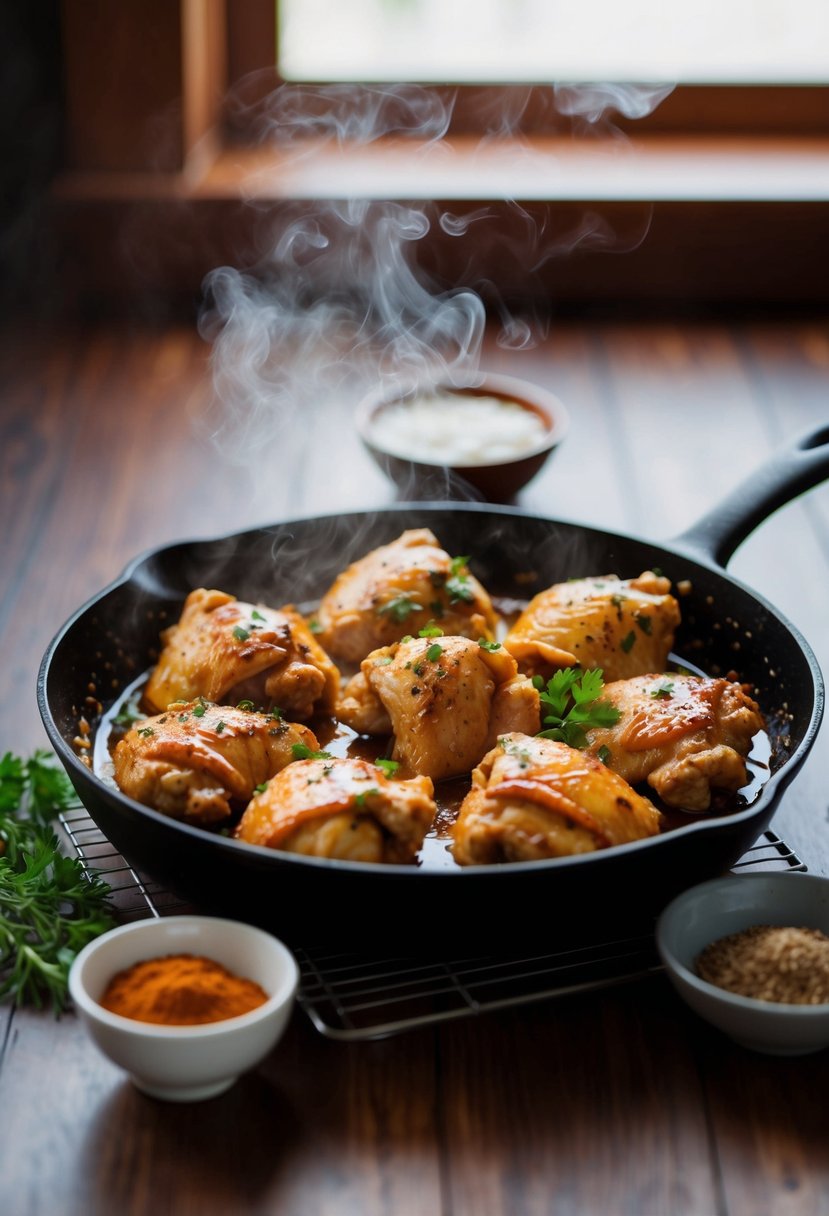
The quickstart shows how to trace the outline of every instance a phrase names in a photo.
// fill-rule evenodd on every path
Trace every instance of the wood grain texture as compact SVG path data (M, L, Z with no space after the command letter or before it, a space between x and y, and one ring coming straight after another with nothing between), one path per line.
M803 1060L770 1060L737 1048L694 1018L658 977L636 985L459 1022L378 1043L343 1045L322 1040L299 1013L271 1058L218 1100L182 1109L143 1098L96 1051L75 1019L0 1008L0 1167L4 1216L215 1213L441 1216L575 1216L597 1212L636 1216L808 1216L829 1211L824 1108L829 1079L829 1052ZM267 436L253 431L248 462L230 463L216 446L208 347L189 327L142 329L110 324L99 329L6 335L0 343L3 576L0 582L0 751L28 752L45 741L33 697L37 665L49 639L71 612L146 548L175 539L213 535L296 515L386 506L395 496L349 426L350 392L312 395ZM682 325L556 326L531 350L511 351L486 338L483 366L538 381L562 397L573 417L568 439L520 498L527 511L667 541L698 518L791 435L828 421L829 330L821 320L772 325ZM767 520L734 556L729 570L778 605L801 630L829 669L825 592L829 546L829 486L821 486ZM773 821L815 872L829 873L829 819L824 777L829 750L825 728ZM233 437L249 424L241 413L230 423Z

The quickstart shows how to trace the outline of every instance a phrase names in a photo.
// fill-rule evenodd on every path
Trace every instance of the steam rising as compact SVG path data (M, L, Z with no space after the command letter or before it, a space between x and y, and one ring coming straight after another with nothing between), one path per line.
M501 321L501 345L518 350L534 344L534 328L525 317L517 318L504 305L494 284L470 277L473 285L447 289L430 280L416 261L416 245L432 228L472 248L485 231L491 238L497 218L487 206L458 216L433 204L347 199L280 205L268 219L263 247L246 272L224 266L208 275L200 331L212 342L215 400L207 421L212 435L232 461L249 465L296 421L297 412L311 425L318 403L335 400L350 409L368 391L389 391L440 381L461 385L476 380L486 315L483 293ZM417 148L432 147L447 134L455 100L451 91L414 86L282 86L262 102L246 103L243 88L235 98L235 110L254 122L262 141L278 143L282 154L301 157L321 140L340 145L366 145L389 135L417 137ZM549 220L512 203L521 236L511 255L531 276L550 260L580 247L613 248L620 243L604 218L590 212L564 232ZM555 86L544 98L575 126L608 132L610 109L632 118L644 116L666 96L669 86ZM530 91L517 89L500 112L485 117L486 140L507 138L520 149L520 127Z

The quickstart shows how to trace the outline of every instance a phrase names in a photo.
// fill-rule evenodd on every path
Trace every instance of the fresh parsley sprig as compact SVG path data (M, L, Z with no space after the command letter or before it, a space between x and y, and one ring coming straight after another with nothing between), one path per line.
M583 748L588 744L587 730L596 727L611 727L619 720L620 711L608 701L600 699L604 686L602 669L598 668L583 671L579 668L569 667L556 672L546 685L539 679L538 684L542 709L548 710L543 719L546 729L539 732L540 737L561 741L574 748Z
M69 966L82 947L114 924L109 907L110 888L102 879L88 874L79 860L64 856L49 822L57 812L68 808L77 800L68 778L54 766L51 753L39 749L26 761L7 752L0 761L0 998L41 1007L48 1002L58 1014L67 1004Z

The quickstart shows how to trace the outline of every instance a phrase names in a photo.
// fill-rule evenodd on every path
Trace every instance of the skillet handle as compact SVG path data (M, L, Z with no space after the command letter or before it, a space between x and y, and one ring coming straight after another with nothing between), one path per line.
M724 569L737 548L755 529L777 509L829 477L829 424L798 437L783 447L769 460L737 486L726 498L675 539L674 546L712 559Z

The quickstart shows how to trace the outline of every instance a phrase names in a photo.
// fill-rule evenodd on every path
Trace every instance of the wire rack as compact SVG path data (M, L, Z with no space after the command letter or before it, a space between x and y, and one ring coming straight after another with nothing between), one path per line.
M361 1040L381 1038L426 1025L633 981L661 970L651 927L645 932L555 951L518 956L484 956L432 960L336 953L308 948L294 949L300 969L299 1003L318 1031L330 1039ZM59 818L66 836L88 873L95 872L109 882L118 919L123 922L196 910L189 904L128 863L101 832L83 806L64 811ZM806 867L789 846L772 832L765 832L732 869L741 872L805 871Z

